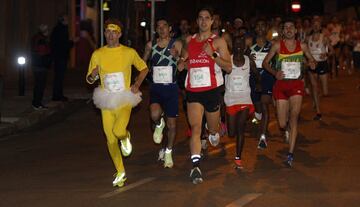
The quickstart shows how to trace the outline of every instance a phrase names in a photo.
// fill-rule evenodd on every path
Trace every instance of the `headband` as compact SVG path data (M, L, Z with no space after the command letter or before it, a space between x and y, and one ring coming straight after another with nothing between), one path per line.
M121 29L118 25L114 24L108 24L106 28L106 29L115 31L120 32L121 32Z

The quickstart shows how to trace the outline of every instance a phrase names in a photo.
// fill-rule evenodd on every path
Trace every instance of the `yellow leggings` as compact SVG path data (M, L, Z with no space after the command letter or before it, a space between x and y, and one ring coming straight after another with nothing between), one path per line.
M102 115L103 127L107 140L107 144L110 155L116 168L117 172L125 172L124 168L121 154L118 142L118 139L122 139L126 137L127 133L126 129L130 118L132 107L129 105L113 110L102 110Z

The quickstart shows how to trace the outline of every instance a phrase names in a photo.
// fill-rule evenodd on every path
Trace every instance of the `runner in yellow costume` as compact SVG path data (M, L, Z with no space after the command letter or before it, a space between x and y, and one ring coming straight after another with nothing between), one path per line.
M97 107L101 109L104 133L106 134L108 149L114 164L117 171L113 185L121 188L126 180L126 176L122 160L122 153L124 157L130 155L132 148L130 141L130 134L126 129L130 118L132 107L136 106L141 100L141 95L139 88L148 71L147 66L134 49L124 46L119 43L119 39L122 35L121 30L121 23L115 19L110 19L105 22L105 37L108 44L95 51L92 55L86 79L89 84L95 83L97 79L100 79L100 86L95 89L93 97L94 103ZM140 73L136 78L134 84L130 86L131 82L131 68L133 64ZM121 143L121 154L118 142L120 140Z

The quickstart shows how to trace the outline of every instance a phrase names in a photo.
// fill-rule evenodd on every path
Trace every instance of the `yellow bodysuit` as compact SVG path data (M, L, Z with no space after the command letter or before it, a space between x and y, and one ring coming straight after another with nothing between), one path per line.
M92 55L86 79L88 83L93 84L95 82L89 82L88 77L97 66L99 67L100 88L106 89L106 77L112 74L122 72L124 91L128 91L130 89L131 79L131 70L133 65L139 72L147 68L146 63L142 60L134 49L121 45L119 47L111 48L105 46L95 51ZM114 164L116 168L117 172L125 172L122 160L122 157L119 146L118 141L120 139L126 138L127 134L127 126L130 118L132 105L126 104L113 109L101 109L102 114L103 128L106 135L108 149Z

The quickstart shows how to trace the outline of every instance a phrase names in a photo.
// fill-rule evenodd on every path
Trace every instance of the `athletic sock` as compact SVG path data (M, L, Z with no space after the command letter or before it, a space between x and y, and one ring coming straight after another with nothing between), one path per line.
M201 156L197 154L193 155L191 155L191 160L194 168L195 167L199 167L200 165L200 160Z

